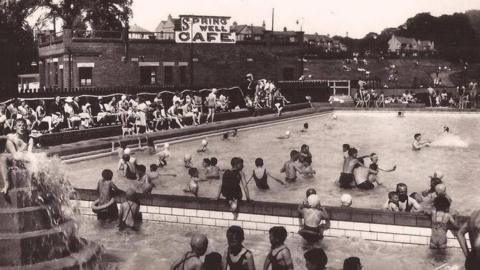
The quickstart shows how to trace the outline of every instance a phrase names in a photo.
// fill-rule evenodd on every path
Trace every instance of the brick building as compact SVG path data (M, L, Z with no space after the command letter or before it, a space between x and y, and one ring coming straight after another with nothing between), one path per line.
M118 87L146 85L163 85L183 87L223 87L237 85L244 81L245 74L252 73L257 78L266 78L274 80L285 80L298 79L303 70L303 32L281 32L263 31L262 39L238 41L234 44L179 44L166 33L146 32L101 32L64 30L62 36L50 38L45 42L39 44L39 61L40 87L76 88L89 87ZM170 27L170 23L166 22L163 26Z

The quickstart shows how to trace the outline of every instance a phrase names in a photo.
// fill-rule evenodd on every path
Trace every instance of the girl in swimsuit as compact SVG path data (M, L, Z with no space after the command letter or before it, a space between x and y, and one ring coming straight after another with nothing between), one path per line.
M293 270L293 264L289 248L284 245L284 242L287 236L287 230L282 226L275 226L269 229L269 237L271 245L271 250L267 256L264 265L263 269L267 270L271 264L271 270Z
M253 178L257 187L258 188L262 190L268 190L269 186L267 182L267 179L269 176L278 182L283 185L286 183L272 176L271 175L264 166L264 162L262 158L258 158L255 160L255 164L256 168L253 170L252 175L248 181L247 180L247 185Z
M432 211L432 229L430 241L430 249L443 249L447 248L447 232L449 228L449 225L456 229L456 223L453 217L449 212L450 202L446 197L440 196L442 197L436 197L434 201L434 208Z
M242 228L234 225L229 227L226 234L228 244L228 248L223 257L224 270L228 269L231 270L255 270L255 266L252 252L244 247L242 244L244 240L244 232Z

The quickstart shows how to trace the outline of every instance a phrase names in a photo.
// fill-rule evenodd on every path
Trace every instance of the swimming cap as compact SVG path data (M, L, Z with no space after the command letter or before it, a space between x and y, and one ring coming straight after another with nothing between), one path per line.
M320 205L320 198L315 194L310 194L312 195L308 196L307 201L310 207L314 207L313 208L321 206Z
M435 186L435 191L438 195L445 194L446 194L446 186L443 184L439 184Z
M193 157L189 154L185 154L184 159L185 160L191 160L192 158Z
M337 119L337 117L335 113L333 113L332 116L333 119Z
M202 140L202 145L205 146L208 144L207 140L205 139Z
M343 194L342 193L341 200L342 205L347 205L351 204L352 200L352 196L349 194L345 194L347 193Z
M288 129L285 133L286 136L289 136L290 135L290 131Z
M169 147L169 143L164 143L164 148L168 148Z
M129 148L125 148L124 153L124 154L129 155L131 154L131 149Z

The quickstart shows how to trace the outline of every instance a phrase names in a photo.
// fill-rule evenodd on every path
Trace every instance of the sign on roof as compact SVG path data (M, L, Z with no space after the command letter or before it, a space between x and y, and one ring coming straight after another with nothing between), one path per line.
M180 31L175 31L175 41L178 43L236 43L236 38L235 33L230 31L230 17L214 16L180 15Z

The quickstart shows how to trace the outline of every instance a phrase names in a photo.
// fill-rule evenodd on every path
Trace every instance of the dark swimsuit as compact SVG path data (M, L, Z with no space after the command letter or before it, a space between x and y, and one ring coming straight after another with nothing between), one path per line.
M281 265L280 266L279 261L277 258L278 254L282 251L289 248L286 247L284 247L278 251L275 255L272 252L272 251L268 254L268 258L270 259L271 266L271 270L287 270L288 268L288 266Z
M269 186L267 182L268 175L267 174L266 170L265 168L263 176L260 178L259 179L255 173L255 170L253 170L253 178L255 182L257 187L260 189L265 189L263 190L269 189Z
M190 259L197 256L194 254L188 254L192 252L188 252L183 256L182 260L175 265L172 269L176 270L180 270L181 269L184 270L185 268L185 262ZM182 266L180 269L180 264Z
M350 189L353 187L351 185L354 181L354 175L351 173L341 173L339 180L339 183L341 188Z
M230 249L228 249L227 258L227 265L229 266L229 270L244 270L243 263L246 258L246 254L249 253L251 253L251 251L247 249L246 250L241 256L238 260L237 262L233 262L230 257Z
M136 173L132 172L132 170L131 170L129 165L127 164L124 165L127 166L126 172L126 176L125 174L126 178L127 178L131 180L136 180L137 178Z
M240 186L241 176L237 171L226 170L224 173L222 180L221 194L228 200L241 200L242 198L242 191Z
M300 229L298 233L308 242L316 242L323 239L323 233L320 227L320 226L315 228L310 226L304 225L302 229Z

